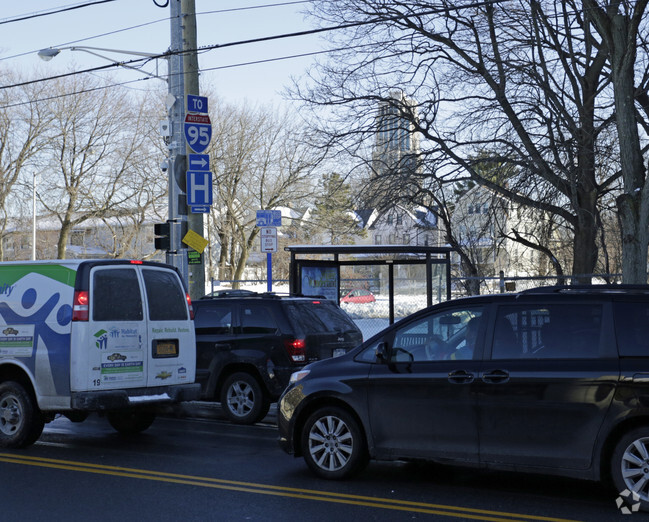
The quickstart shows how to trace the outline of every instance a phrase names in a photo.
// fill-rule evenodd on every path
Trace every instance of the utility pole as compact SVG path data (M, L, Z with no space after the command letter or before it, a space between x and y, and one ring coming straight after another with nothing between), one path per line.
M169 65L169 91L167 102L171 132L169 147L168 178L168 196L169 248L166 255L166 262L178 268L184 281L188 283L188 271L187 250L183 247L182 238L187 230L187 204L185 179L186 173L186 144L184 134L185 92L184 80L183 49L183 22L181 0L170 0L170 19L171 31Z
M183 65L185 94L199 95L199 70L197 54L197 42L195 0L181 0L183 22L182 20L183 34ZM205 261L202 255L200 264L192 264L189 273L188 285L191 299L197 299L205 295ZM202 237L204 236L204 230L203 213L188 212L188 228ZM191 149L187 146L186 153L191 153Z

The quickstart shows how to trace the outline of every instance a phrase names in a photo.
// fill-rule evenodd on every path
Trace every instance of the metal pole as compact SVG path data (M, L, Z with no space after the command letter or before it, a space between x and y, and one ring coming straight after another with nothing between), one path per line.
M186 94L199 95L199 72L197 53L197 40L195 6L195 0L181 0L183 21L182 25L183 31L183 69ZM205 261L203 255L200 264L192 264L188 279L190 296L193 299L198 299L205 294ZM202 237L205 236L203 214L186 211L188 215L188 229L193 231ZM188 147L185 152L190 153L191 151Z
M169 119L172 129L169 147L168 184L169 199L168 216L170 223L170 248L166 257L168 263L178 268L184 281L188 284L188 270L186 250L182 248L181 240L187 229L187 211L185 187L186 158L185 153L186 147L183 128L185 108L184 103L185 96L183 70L183 27L182 8L180 0L170 0L170 13L171 39L169 63Z
M32 204L33 208L32 209L33 213L32 218L32 260L36 260L36 214L36 172L33 175L32 197L33 196Z

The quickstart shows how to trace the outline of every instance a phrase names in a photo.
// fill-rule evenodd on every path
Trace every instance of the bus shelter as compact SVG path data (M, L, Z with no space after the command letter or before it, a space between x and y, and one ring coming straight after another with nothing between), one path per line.
M403 245L292 245L284 248L291 254L289 284L291 293L312 296L321 296L339 302L346 292L352 289L364 289L388 295L389 313L389 324L393 324L395 319L395 296L408 292L414 295L425 295L425 301L421 307L428 306L451 298L450 247L417 246Z

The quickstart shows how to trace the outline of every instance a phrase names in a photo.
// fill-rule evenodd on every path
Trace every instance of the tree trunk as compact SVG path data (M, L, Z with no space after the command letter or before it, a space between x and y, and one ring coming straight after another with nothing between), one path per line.
M617 199L617 206L620 217L621 229L623 282L630 284L647 284L648 215L649 200L645 180L646 171L643 162L638 131L635 106L634 67L636 59L636 40L628 38L628 20L622 15L615 15L612 20L612 39L614 43L611 50L611 61L612 65L617 129L618 134L624 191Z

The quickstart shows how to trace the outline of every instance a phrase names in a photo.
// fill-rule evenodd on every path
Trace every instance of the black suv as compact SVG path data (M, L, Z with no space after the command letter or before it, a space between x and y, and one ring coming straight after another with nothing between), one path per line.
M302 455L311 470L323 478L341 478L361 469L369 458L387 460L421 459L498 469L519 470L597 480L611 477L618 492L636 492L644 510L649 509L649 286L604 286L540 288L515 294L470 297L442 303L416 313L381 332L345 356L309 365L291 377L291 383L277 403L281 447L291 454Z
M271 402L277 399L288 383L291 373L310 362L342 355L362 343L362 334L352 320L334 303L325 299L250 293L238 295L226 293L194 301L197 360L196 381L201 383L202 399L220 401L225 413L234 422L248 424L262 420L268 412Z

